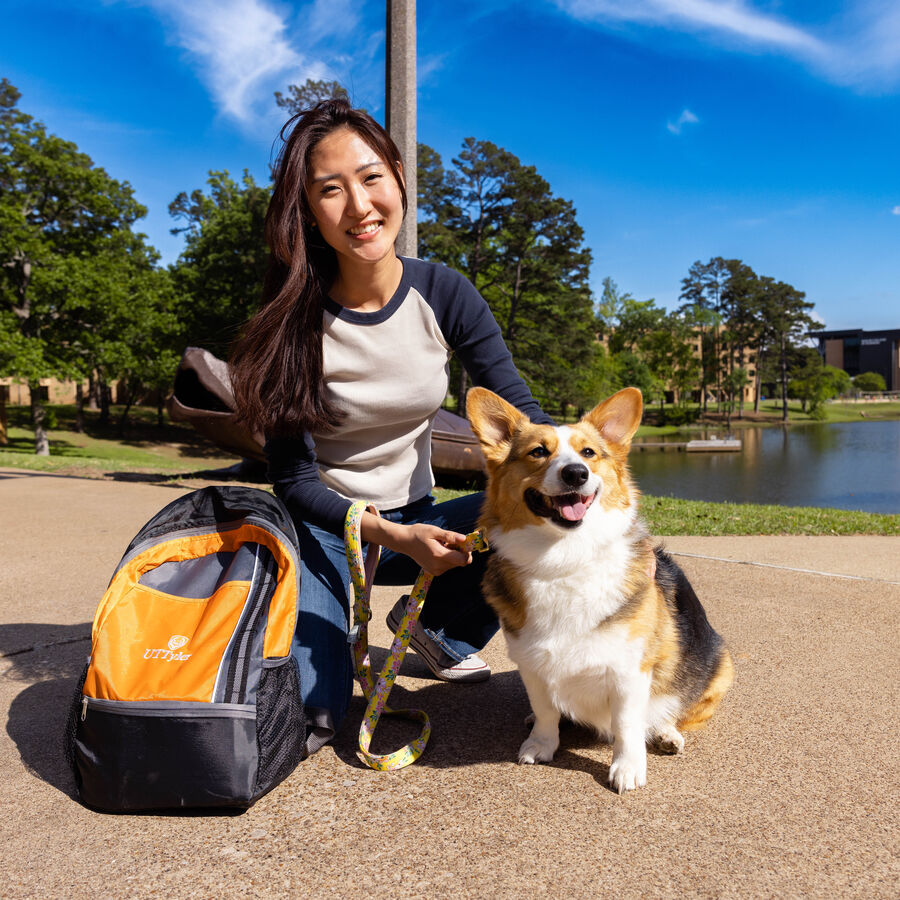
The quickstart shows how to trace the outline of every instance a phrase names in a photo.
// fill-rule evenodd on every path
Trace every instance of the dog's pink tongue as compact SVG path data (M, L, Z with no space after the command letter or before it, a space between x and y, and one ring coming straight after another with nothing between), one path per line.
M587 506L578 495L572 495L572 497L567 497L560 501L558 509L561 515L564 519L571 521L578 521L583 518L587 510Z

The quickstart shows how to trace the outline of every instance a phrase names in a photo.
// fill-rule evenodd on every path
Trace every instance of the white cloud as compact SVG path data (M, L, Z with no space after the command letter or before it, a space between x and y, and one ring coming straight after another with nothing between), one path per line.
M899 205L892 207L891 213L894 215L900 216L900 205Z
M845 17L834 24L835 40L823 65L827 73L838 82L868 89L883 90L895 86L900 80L900 6L893 0L869 0L853 5Z
M301 83L308 78L327 78L328 68L323 63L309 60L292 46L286 35L287 23L274 6L262 0L143 0L144 4L155 10L170 30L169 39L187 51L220 112L246 126L254 124L263 99L270 107L273 90L284 88L288 82Z
M699 122L699 118L686 107L681 113L677 120L673 123L671 121L667 123L667 129L672 133L676 135L680 135L685 124L694 124Z
M417 58L417 85L421 87L422 85L427 83L431 76L443 67L447 57L446 53L442 54L432 55Z
M752 43L798 49L816 53L822 46L817 39L796 26L756 11L743 0L554 0L558 6L577 19L600 22L629 22L670 27L691 31L704 31L728 35Z
M575 19L608 27L620 27L627 24L655 27L695 34L704 39L749 50L767 50L797 59L819 75L833 82L869 91L893 89L900 83L900 5L894 0L867 0L847 5L844 11L822 26L804 27L758 9L748 0L551 0L555 5Z

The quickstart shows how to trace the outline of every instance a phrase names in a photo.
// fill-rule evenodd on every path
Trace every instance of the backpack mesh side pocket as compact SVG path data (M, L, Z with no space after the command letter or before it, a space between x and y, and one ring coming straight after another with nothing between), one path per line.
M76 785L80 790L80 774L76 763L75 750L75 744L78 721L81 714L83 698L82 692L90 663L88 662L84 667L76 683L70 703L64 734L64 752L65 758L75 777Z
M300 693L299 672L296 661L290 657L276 666L263 666L257 693L257 728L258 762L257 784L255 794L259 797L289 775L300 761L305 758L306 722Z

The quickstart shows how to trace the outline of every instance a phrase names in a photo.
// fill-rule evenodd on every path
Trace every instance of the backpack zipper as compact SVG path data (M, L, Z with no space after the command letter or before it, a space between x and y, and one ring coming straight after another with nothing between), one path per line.
M252 718L256 715L254 708L245 704L211 703L203 701L164 701L154 700L130 701L93 698L83 694L81 708L81 721L85 721L89 707L93 712L140 717L162 717L215 718L225 717L238 718Z

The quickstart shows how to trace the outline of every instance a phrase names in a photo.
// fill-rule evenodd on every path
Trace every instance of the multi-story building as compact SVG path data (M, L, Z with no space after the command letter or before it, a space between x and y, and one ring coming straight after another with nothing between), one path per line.
M754 402L756 387L756 348L744 347L741 353L737 347L731 347L725 342L720 340L718 349L721 371L725 373L737 368L743 368L747 375L748 380L743 390L743 400L745 404ZM695 329L693 335L689 340L693 356L697 359L702 361L702 350L703 334L699 329ZM707 385L707 401L715 404L717 388L715 383ZM700 401L700 391L698 386L694 399ZM728 360L731 352L732 359ZM724 395L720 399L726 399Z
M884 377L887 391L900 391L900 329L868 331L860 329L810 332L808 336L818 341L818 351L826 364L845 370L852 378L864 372L876 372Z

